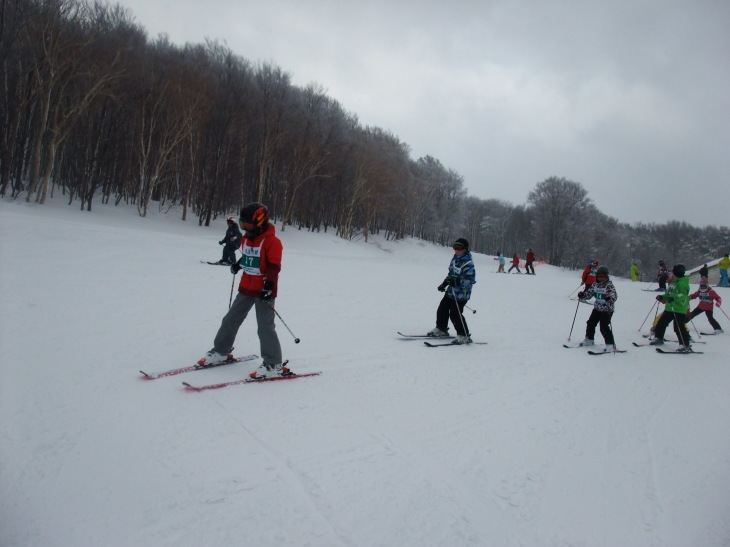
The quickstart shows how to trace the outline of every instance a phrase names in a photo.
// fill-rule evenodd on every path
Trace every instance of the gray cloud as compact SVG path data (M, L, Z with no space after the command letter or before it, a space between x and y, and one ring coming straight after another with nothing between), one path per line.
M474 1L391 1L349 2L322 0L214 0L204 3L192 0L123 0L152 37L165 32L174 43L201 42L208 38L224 42L235 52L248 60L271 62L291 73L297 86L316 82L364 123L389 130L411 146L414 158L429 154L463 175L470 194L485 198L498 198L520 205L536 183L556 174L582 183L602 211L625 222L685 220L696 225L728 224L730 79L730 4L726 0L602 2L556 0L549 2Z

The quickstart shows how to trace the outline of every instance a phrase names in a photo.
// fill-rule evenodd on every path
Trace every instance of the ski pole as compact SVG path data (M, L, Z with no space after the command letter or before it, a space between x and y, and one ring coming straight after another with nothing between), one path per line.
M692 319L689 320L689 321L694 329L699 339L701 339L701 335L699 331L695 325Z
M300 339L294 335L294 334L285 322L281 316L275 308L270 302L266 301L265 301L284 325L294 339L295 344L296 343L300 343Z
M476 314L477 312L478 311L474 309L465 304L464 307L472 311L473 314Z
M612 324L612 320L613 319L609 320L609 324L608 326L610 333L611 331L611 336L614 340L614 347L613 354L616 355L616 350L617 350L615 342L615 338L613 334Z
M231 291L229 301L229 310L231 307L232 303L232 299L235 283L236 275L234 272L232 280Z
M658 306L658 302L660 301L655 300L647 315L642 323L639 328L638 331L641 331L642 328L651 313L654 309L655 306Z
M578 289L580 289L583 285L583 283L582 283L578 285L578 287L571 292L568 296L569 299Z
M458 302L453 286L450 286L450 287L454 301L454 304L459 315L462 326L463 331L467 337L468 340L469 338L469 334L467 331L464 318L461 310L459 309Z
M717 308L721 310L721 311L726 317L726 318L730 319L730 318L727 314L720 306L716 306Z
M569 336L566 341L571 341L571 338L575 322L576 319L579 306L580 306L581 301L579 298L576 308L573 321L571 327L570 331Z

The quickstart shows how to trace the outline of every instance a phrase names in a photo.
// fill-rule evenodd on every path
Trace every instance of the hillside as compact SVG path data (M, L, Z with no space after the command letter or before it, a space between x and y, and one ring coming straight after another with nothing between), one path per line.
M139 218L133 209L99 205L89 214L55 201L43 207L2 201L0 205L0 417L0 544L10 546L294 545L299 546L724 546L730 544L730 362L730 334L702 338L701 355L665 356L630 345L653 304L654 293L640 291L646 285L614 277L620 295L613 324L618 345L629 353L594 357L563 347L578 309L572 340L581 339L590 308L567 298L579 283L579 273L540 265L535 276L497 274L494 258L476 254L477 281L468 318L473 338L488 345L434 349L398 338L396 331L423 332L432 327L451 250L416 241L343 241L333 234L281 231L285 252L277 309L301 343L277 325L285 354L295 372L322 371L319 377L188 394L178 376L145 382L138 370L162 370L191 363L207 351L229 301L232 277L227 269L199 263L219 258L223 219L213 229L180 222L175 214ZM201 385L243 377L257 365L253 362L186 374L184 379ZM259 353L255 325L250 317L239 332L236 354ZM730 323L720 311L717 319L729 333ZM694 322L707 333L706 318Z

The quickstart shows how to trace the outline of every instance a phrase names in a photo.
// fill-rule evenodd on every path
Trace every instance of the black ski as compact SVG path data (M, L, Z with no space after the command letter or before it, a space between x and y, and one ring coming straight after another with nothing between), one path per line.
M440 337L427 335L427 334L422 335L412 334L405 334L397 331L397 334L406 339L426 339L443 340L454 339L454 336L444 336Z
M217 262L213 262L201 260L200 262L204 264L214 265L225 266L230 266L230 264L226 263Z
M611 351L605 351L601 352L591 351L586 352L590 355L601 355L617 353L625 353L628 351L626 350L613 350Z
M485 345L489 343L485 342L472 342L465 344L460 343L455 341L451 342L443 343L436 343L436 344L425 341L424 340L424 344L428 347L450 347L469 345Z
M703 354L703 352L696 351L692 350L688 351L678 351L674 350L668 351L661 348L656 348L656 352L663 354Z
M645 338L649 339L653 339L653 335L648 334L642 334L642 337ZM679 343L677 340L665 339L665 343ZM696 341L692 340L691 343L700 344L705 344L705 342L701 341Z
M721 334L723 333L710 333L700 332L701 336L711 336Z

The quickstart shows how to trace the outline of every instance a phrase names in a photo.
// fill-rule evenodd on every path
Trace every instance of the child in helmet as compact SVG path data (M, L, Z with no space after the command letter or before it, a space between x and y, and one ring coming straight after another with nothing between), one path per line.
M595 296L594 308L587 322L586 334L581 346L593 346L596 326L600 324L600 330L605 342L605 352L615 351L616 347L611 327L611 321L614 310L614 304L617 299L617 292L612 282L609 278L609 271L605 265L597 268L595 275L595 282L587 286L586 290L579 292L577 297L581 300L587 300Z
M722 301L720 297L709 285L706 277L701 277L699 290L689 295L689 300L699 298L699 305L693 310L689 316L690 321L695 317L703 313L705 313L716 334L719 334L723 332L720 325L713 317L714 302L716 301L719 308Z
M673 276L665 293L656 297L658 301L665 304L665 309L657 323L654 330L655 339L650 342L651 345L663 345L665 331L669 324L673 322L674 330L680 344L679 351L687 352L691 351L690 342L685 325L689 306L689 281L685 274L686 270L684 265L678 264L672 268Z
M231 265L231 272L235 275L243 269L237 295L224 318L214 340L214 347L197 363L201 366L210 366L226 361L230 356L238 330L253 307L258 325L257 330L263 362L259 368L249 375L254 379L261 379L272 376L288 376L292 374L282 361L282 350L274 325L275 313L274 303L277 296L278 280L281 269L283 246L276 234L275 226L269 222L268 207L257 202L248 204L241 209L240 224L245 233L241 245L242 256L238 262Z
M218 263L231 265L236 262L236 257L235 253L241 243L242 234L239 229L235 218L231 216L227 220L228 227L225 236L219 243L220 245L224 245L222 258Z

